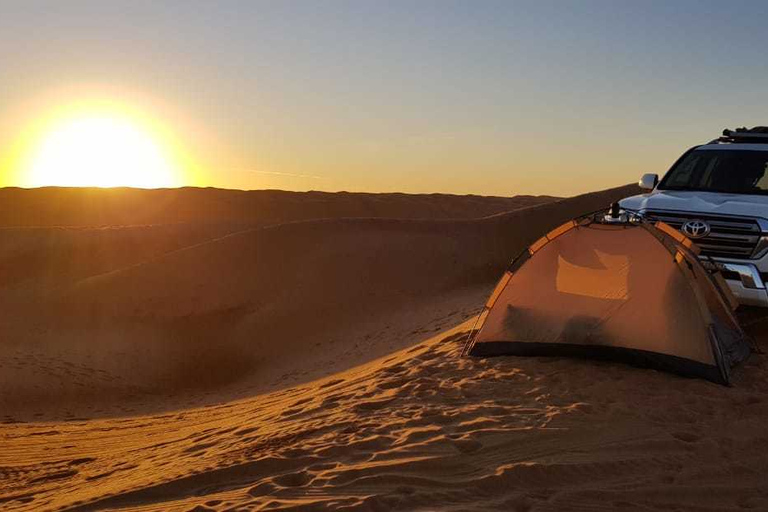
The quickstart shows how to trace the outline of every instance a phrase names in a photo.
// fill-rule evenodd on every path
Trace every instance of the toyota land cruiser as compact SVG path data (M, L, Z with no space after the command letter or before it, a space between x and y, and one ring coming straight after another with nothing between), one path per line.
M660 181L657 174L644 174L639 183L640 187L650 192L620 200L619 205L623 210L653 219L660 220L680 230L700 247L701 255L718 266L732 291L741 304L768 307L768 293L765 283L768 279L768 127L757 127L752 129L725 130L722 137L688 150L679 158Z

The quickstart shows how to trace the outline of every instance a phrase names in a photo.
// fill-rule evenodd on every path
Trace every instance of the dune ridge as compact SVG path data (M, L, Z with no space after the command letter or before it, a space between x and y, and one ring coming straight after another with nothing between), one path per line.
M277 190L238 190L186 187L172 189L86 188L48 187L27 189L9 187L0 189L0 227L85 226L112 226L180 223L262 225L308 219L350 217L423 218L476 218L557 200L557 197L521 195L510 197L499 197L441 194L293 192Z

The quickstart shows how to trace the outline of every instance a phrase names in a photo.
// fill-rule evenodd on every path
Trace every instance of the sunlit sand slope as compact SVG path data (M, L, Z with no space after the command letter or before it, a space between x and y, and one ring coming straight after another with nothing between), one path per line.
M31 280L23 294L0 295L6 314L2 349L9 362L0 376L0 407L6 420L86 417L139 412L151 401L156 409L189 405L189 390L228 390L238 397L326 375L387 353L409 343L404 336L392 336L393 332L407 334L437 320L468 318L482 303L486 292L513 256L547 230L578 214L594 210L632 192L631 187L587 195L476 220L428 221L424 220L342 219L299 222L235 233L168 252L158 251L146 260L52 287L48 279ZM59 269L52 258L50 272L72 273L68 265ZM222 397L212 393L203 403L219 401Z
M764 510L768 507L765 418L768 413L768 374L762 354L738 371L734 388L621 365L577 360L533 358L459 358L468 323L371 363L314 382L240 401L164 415L55 424L5 425L0 456L0 503L8 510L157 510L180 511L268 510L522 510L531 511L592 510Z

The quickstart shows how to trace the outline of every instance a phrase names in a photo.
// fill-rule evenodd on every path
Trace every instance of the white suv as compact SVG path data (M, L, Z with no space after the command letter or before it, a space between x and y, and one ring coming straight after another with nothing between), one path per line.
M701 248L702 257L716 262L739 302L743 304L768 307L768 293L765 282L768 278L768 127L758 127L751 129L724 130L723 136L709 143L691 148L680 157L660 181L657 174L644 174L639 184L647 193L623 199L619 203L622 209L640 214L644 217L660 220L680 230Z

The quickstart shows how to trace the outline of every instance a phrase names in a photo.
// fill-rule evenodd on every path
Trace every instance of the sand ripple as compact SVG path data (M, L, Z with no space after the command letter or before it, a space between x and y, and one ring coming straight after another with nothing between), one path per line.
M320 381L234 403L159 416L57 424L55 430L42 424L11 425L3 431L0 504L8 510L95 510L125 508L140 510L610 510L625 507L631 510L768 509L764 420L768 411L768 381L762 354L737 373L735 388L610 363L534 358L463 359L458 356L467 323L446 333L372 363Z

